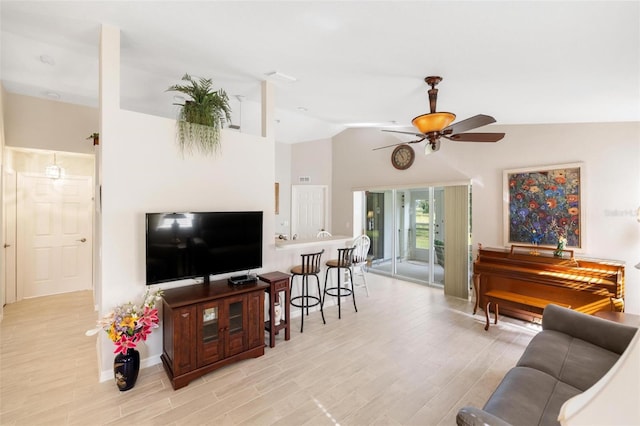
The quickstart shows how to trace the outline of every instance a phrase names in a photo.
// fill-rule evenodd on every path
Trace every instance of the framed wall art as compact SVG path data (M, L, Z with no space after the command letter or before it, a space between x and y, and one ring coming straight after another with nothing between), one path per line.
M504 245L517 244L525 244L545 246L557 246L561 240L566 248L583 249L585 222L583 211L584 200L583 163L572 163L549 166L532 167L521 169L503 170L504 228Z

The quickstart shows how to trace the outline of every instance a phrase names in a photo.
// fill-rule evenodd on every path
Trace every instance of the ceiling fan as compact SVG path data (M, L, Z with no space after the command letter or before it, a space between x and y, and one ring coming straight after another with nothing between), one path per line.
M443 79L438 76L427 76L424 81L432 88L428 90L430 109L430 113L418 116L413 119L412 123L418 131L416 132L392 130L383 130L381 131L406 134L418 136L420 138L414 141L406 142L375 148L374 150L382 149L405 144L419 143L426 139L428 140L425 150L425 154L436 151L440 148L440 138L442 137L449 140L463 142L496 142L502 139L506 135L503 133L462 133L469 130L490 124L497 121L491 116L480 114L458 122L451 124L456 117L455 114L447 112L436 112L436 107L438 90L434 87Z

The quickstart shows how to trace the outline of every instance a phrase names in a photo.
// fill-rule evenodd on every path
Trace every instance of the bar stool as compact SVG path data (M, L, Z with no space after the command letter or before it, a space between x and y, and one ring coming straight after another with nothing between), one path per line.
M301 264L293 267L290 271L292 275L291 282L291 294L293 291L293 283L296 276L300 276L302 280L301 294L296 296L291 296L291 305L296 307L301 308L301 334L303 331L305 308L307 317L309 313L309 307L320 305L320 309L322 317L323 323L326 324L322 307L322 295L319 278L321 257L325 250L319 252L301 255L302 260ZM317 296L309 295L308 282L311 275L316 277L318 291Z
M355 293L353 287L353 275L351 270L353 263L353 253L356 247L351 247L347 248L342 248L338 249L338 259L328 260L325 265L327 266L325 277L325 283L324 296L321 305L323 305L327 295L338 298L337 305L338 303L339 320L341 317L341 298L351 295L352 297L355 310L357 313L357 308L355 300ZM327 284L329 273L331 269L337 269L337 286L328 287ZM350 278L351 287L343 286L341 282L342 269L345 269L345 274L347 270Z
M355 276L360 276L362 279L362 284L358 284L352 283L352 287L364 287L368 298L369 292L366 280L366 267L368 264L368 254L370 246L370 238L366 235L361 235L355 239L353 243L354 251L353 255L352 274Z

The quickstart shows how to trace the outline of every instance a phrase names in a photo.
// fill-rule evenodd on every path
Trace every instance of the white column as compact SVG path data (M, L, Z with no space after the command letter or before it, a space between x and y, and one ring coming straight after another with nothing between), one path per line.
M106 268L102 267L104 261L105 243L103 230L104 220L102 213L109 206L108 189L104 184L109 182L109 169L105 175L104 164L114 164L112 142L117 134L118 119L120 100L120 30L115 27L103 24L101 28L99 62L99 102L100 144L97 148L96 157L96 179L97 187L96 196L100 211L96 213L94 263L95 267L94 278L94 291L96 303L99 309L99 314L103 315L110 309L109 302L109 288L104 287L102 283L109 282ZM113 355L111 342L106 339L105 333L101 333L97 341L99 372L103 373L112 369Z
M272 83L267 81L262 81L261 85L262 103L262 113L261 118L262 132L262 136L266 138L273 139L275 136L275 109L274 88Z

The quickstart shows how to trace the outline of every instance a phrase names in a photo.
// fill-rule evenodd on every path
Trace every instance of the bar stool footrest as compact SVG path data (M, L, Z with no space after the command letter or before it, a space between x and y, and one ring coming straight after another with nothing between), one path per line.
M312 307L319 305L321 303L321 299L319 297L310 295L307 295L303 296L297 296L291 297L290 302L291 305L295 307L301 308L305 308ZM299 303L296 301L306 299L307 303ZM309 303L309 301L313 301L313 303Z
M339 295L340 297L351 296L352 294L352 289L347 287L330 287L325 289L323 293L333 297L338 297L338 289L340 289L340 293ZM331 293L334 292L336 293Z

